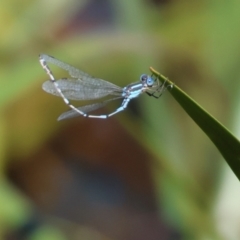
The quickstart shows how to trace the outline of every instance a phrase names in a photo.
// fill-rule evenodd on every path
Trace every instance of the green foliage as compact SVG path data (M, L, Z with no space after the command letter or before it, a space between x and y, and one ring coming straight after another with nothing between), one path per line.
M219 200L217 192L224 194L221 183L228 182L224 173L228 167L221 158L219 151L238 178L240 174L239 161L239 142L220 122L237 135L239 131L240 101L239 95L240 83L239 61L240 57L239 45L240 39L239 25L240 1L236 0L224 1L192 1L188 0L172 1L165 5L158 6L139 0L111 1L115 11L113 24L108 29L92 30L91 34L83 31L85 25L75 34L68 30L73 17L91 1L5 1L0 2L1 29L0 109L1 113L0 128L0 148L1 174L6 182L6 170L13 160L21 162L23 158L32 154L65 125L56 121L57 116L67 108L60 99L45 94L41 89L41 85L47 78L38 61L38 53L45 53L53 56L94 75L123 86L131 82L137 81L140 74L148 72L148 67L153 65L176 83L170 93L181 106L181 109L167 92L158 100L142 96L138 99L143 117L129 118L129 109L113 118L118 119L152 157L149 161L152 165L152 174L155 184L159 208L164 210L165 218L175 226L188 239L228 239L230 235L240 239L238 228L231 230L228 226L239 226L239 219L232 221L232 216L227 216L230 220L221 229L220 220L215 212ZM0 221L4 225L2 232L10 227L15 229L31 215L32 205L24 196L15 192L7 183L5 190L1 190L1 214ZM224 216L232 210L238 212L238 206L227 203L220 214ZM58 68L53 68L54 74L58 77L63 77ZM240 188L236 188L229 195L235 196ZM54 239L59 235L54 232L49 238ZM34 240L45 234L45 230L38 236L33 236ZM153 73L162 78L164 77L152 69ZM196 101L192 100L185 92L189 93ZM213 141L218 151L212 146ZM208 112L217 118L215 120ZM207 135L212 142L208 141Z

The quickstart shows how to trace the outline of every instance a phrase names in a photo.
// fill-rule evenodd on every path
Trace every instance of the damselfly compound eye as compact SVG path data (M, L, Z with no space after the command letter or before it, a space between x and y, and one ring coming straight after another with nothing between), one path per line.
M140 77L140 79L142 82L146 82L146 81L148 77L146 74L142 74Z
M154 82L154 80L149 76L147 76L147 85L149 86L153 86Z

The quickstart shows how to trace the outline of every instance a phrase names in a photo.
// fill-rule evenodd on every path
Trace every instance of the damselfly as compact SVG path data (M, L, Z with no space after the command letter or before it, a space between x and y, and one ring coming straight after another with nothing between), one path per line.
M50 56L44 54L40 54L39 59L40 63L50 78L50 80L43 83L43 90L51 94L62 97L66 105L68 105L72 110L65 112L59 116L58 120L61 120L74 117L81 115L85 117L106 119L124 110L127 106L131 99L138 97L142 93L146 93L150 96L157 98L159 98L166 89L168 87L172 87L172 85L165 86L167 81L161 84L158 79L144 74L140 76L140 81L130 84L123 88L102 79L95 78L84 72ZM114 111L108 114L102 115L93 115L87 114L104 106L110 102L118 99L122 99L121 105ZM72 78L63 78L56 80L47 64L48 63L53 64L67 71ZM111 96L106 100L104 100L80 107L76 107L71 104L69 100L94 100L103 98L107 96Z

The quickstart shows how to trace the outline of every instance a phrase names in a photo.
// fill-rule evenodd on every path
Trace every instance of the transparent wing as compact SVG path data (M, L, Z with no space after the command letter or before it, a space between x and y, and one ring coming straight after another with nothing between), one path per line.
M88 113L103 107L109 103L110 102L121 98L123 97L118 97L110 99L109 99L105 101L91 104L76 108L79 110L84 113ZM62 120L76 117L81 116L79 113L74 110L71 110L63 113L58 117L58 121Z
M80 70L75 68L70 65L55 58L51 56L45 54L41 54L40 57L45 60L45 61L53 64L69 72L69 74L73 77L78 78L79 76L83 76L93 78L90 75Z
M45 61L53 64L67 71L71 77L78 79L80 81L87 82L85 83L90 84L94 86L106 86L119 87L114 84L107 81L101 79L95 78L88 74L70 65L55 58L45 54L41 54L40 57L44 59Z
M101 79L95 79L95 85L84 82L78 79L69 79L65 78L67 79L60 79L56 81L58 85L58 86L64 95L64 96L70 100L89 100L101 98L108 95L112 95L121 96L122 92L122 88L107 82L103 85L101 81L98 81ZM42 86L43 90L51 94L58 96L60 96L59 93L54 85L51 81L45 81Z

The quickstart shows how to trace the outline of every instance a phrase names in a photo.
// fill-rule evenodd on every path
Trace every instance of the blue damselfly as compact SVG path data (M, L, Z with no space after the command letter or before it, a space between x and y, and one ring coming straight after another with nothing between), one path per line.
M72 110L65 112L59 116L58 120L61 120L74 117L81 115L85 117L105 119L124 110L127 106L131 99L138 97L142 93L146 93L150 96L157 98L159 98L168 87L172 87L172 85L165 86L167 81L160 83L158 79L148 75L144 74L140 76L140 80L138 82L132 83L123 88L104 80L90 76L90 75L80 70L50 56L49 55L41 54L39 60L43 68L51 79L43 83L43 90L51 94L62 97L66 105L68 105ZM114 111L109 114L99 115L87 114L104 106L110 102L118 99L122 99L121 105ZM53 64L67 71L72 78L63 78L56 80L47 64L48 63ZM104 100L80 107L76 107L71 104L69 100L94 100L103 98L109 96L108 100Z

